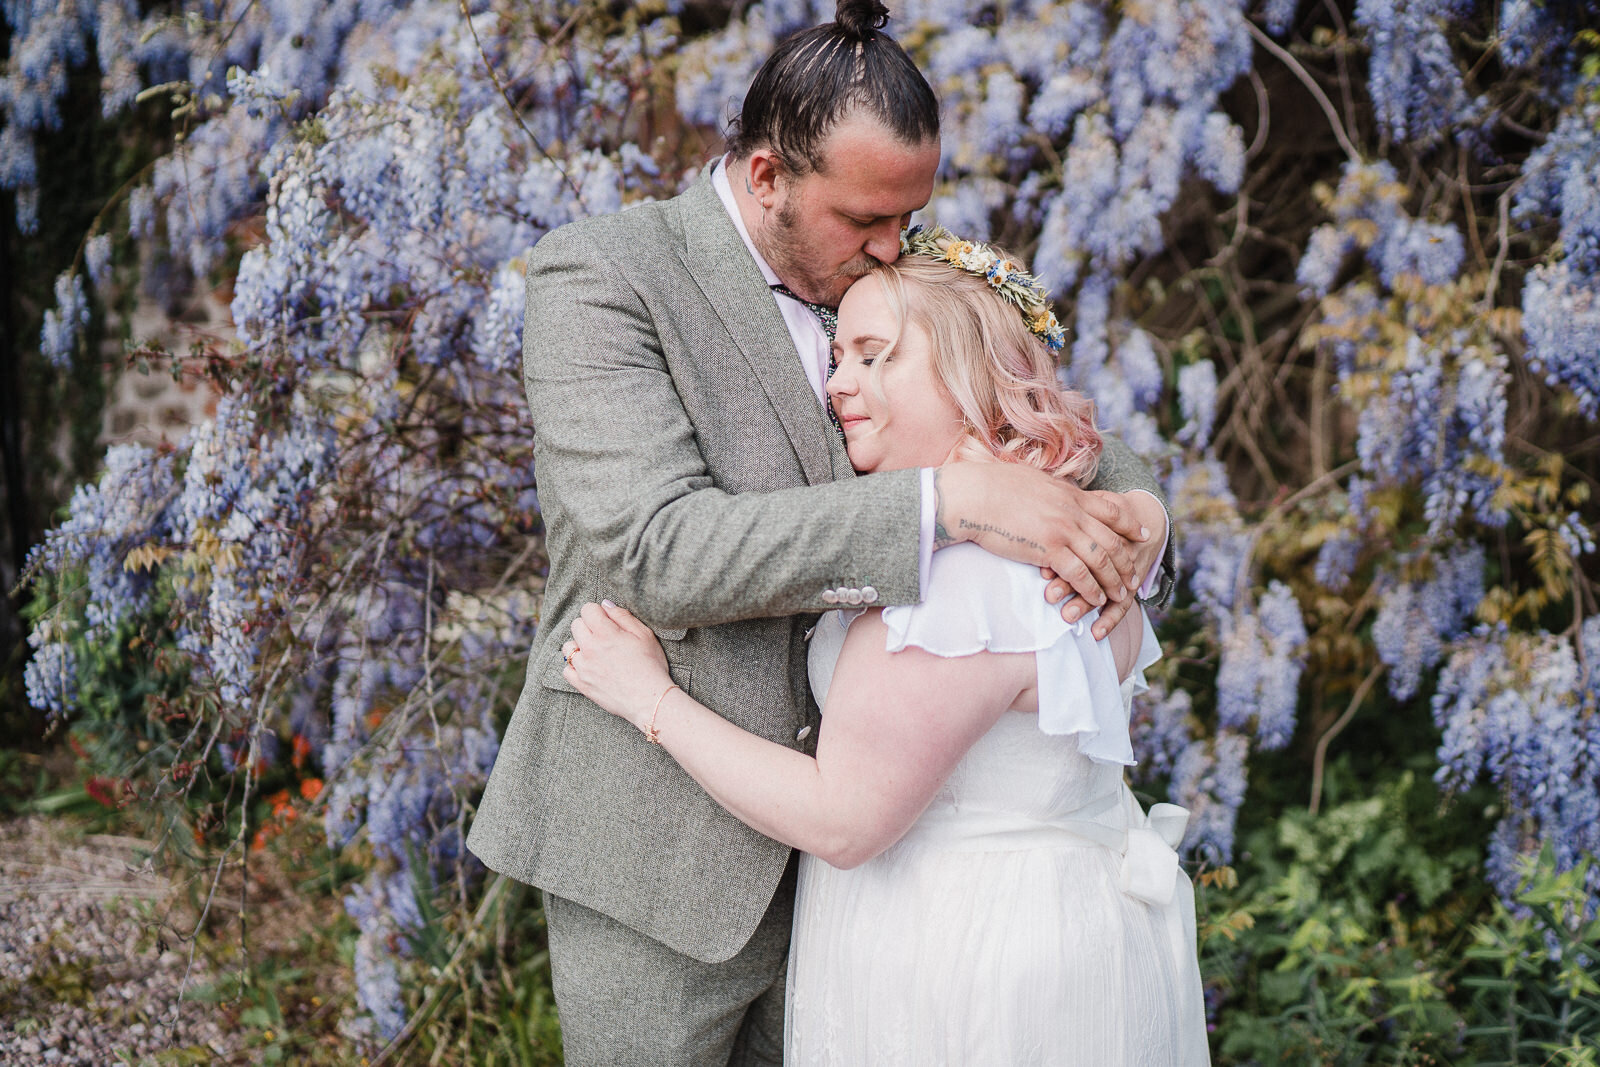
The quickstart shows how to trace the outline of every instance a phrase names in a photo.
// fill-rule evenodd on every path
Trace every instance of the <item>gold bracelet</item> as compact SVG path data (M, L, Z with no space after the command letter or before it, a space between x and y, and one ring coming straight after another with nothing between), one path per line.
M681 689L676 683L671 683L657 699L653 708L649 726L644 732L647 740L653 744L660 745L661 743L658 731L656 727L656 719L661 705L667 695L675 689Z

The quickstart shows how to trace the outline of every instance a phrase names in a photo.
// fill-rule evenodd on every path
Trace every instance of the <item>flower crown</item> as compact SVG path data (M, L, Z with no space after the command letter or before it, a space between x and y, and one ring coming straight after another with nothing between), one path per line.
M1044 286L1032 275L985 244L961 240L942 227L918 225L903 231L900 238L901 255L923 255L940 260L976 276L984 278L999 296L1019 309L1030 331L1041 339L1051 351L1059 351L1064 347L1065 331L1054 315Z

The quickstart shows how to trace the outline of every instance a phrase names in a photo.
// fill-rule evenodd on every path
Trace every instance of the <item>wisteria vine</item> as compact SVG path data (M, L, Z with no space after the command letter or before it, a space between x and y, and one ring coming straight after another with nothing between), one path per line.
M1289 2L1030 0L981 7L952 0L906 0L891 27L921 62L942 101L945 134L931 220L1023 252L1060 298L1072 345L1061 377L1096 398L1101 423L1151 458L1167 482L1186 565L1174 625L1202 667L1173 669L1138 710L1141 774L1192 810L1187 850L1210 864L1231 862L1252 752L1283 751L1316 728L1303 714L1309 686L1348 694L1370 673L1394 706L1432 708L1442 788L1492 782L1507 803L1485 857L1495 890L1513 896L1518 859L1549 846L1564 869L1600 848L1600 630L1584 570L1595 548L1588 484L1529 425L1564 418L1590 435L1600 414L1600 108L1586 6L1521 0L1360 0L1350 31L1363 49L1362 81L1337 103L1309 69L1319 47L1294 38L1298 22L1322 17ZM228 775L293 777L333 848L360 850L370 873L347 895L364 1032L385 1041L405 1031L421 977L411 957L436 899L468 900L480 874L461 842L538 617L538 496L517 371L524 253L553 226L680 189L739 102L758 61L783 34L832 15L816 0L778 0L707 12L678 2L627 9L562 0L186 0L6 0L12 43L0 89L0 186L14 191L21 231L39 221L38 138L58 126L70 71L94 66L108 116L152 92L173 101L183 137L110 214L144 250L140 284L160 296L227 273L235 334L215 418L173 449L117 445L31 558L39 598L26 677L30 701L66 722L94 703L110 644L139 635L172 685L156 687L172 790ZM1260 239L1266 163L1279 135L1265 111L1264 78L1296 86L1332 128L1310 220L1271 234L1291 311L1249 313L1278 297L1232 284L1241 245ZM59 369L83 358L83 330L114 285L110 232L87 234L80 266L57 279L37 351ZM1308 406L1300 441L1334 443L1304 463L1268 454L1265 406L1297 389ZM244 849L267 842L287 800L202 830ZM1485 48L1529 93L1478 82ZM1432 163L1446 157L1498 176L1476 186Z

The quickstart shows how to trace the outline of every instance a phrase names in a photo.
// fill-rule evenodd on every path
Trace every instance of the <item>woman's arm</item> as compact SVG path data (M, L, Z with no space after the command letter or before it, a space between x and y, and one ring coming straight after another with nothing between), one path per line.
M742 731L671 685L659 648L648 628L622 609L588 605L573 629L576 649L566 669L566 679L601 706L647 731L653 726L662 745L717 802L754 829L842 868L856 866L892 845L910 827L965 752L1034 681L1034 655L984 653L946 659L913 647L889 654L880 611L870 611L850 626L828 693L815 759Z
M1144 621L1143 606L1136 602L1128 612L1111 630L1105 639L1109 640L1117 670L1119 680L1126 680L1136 665L1144 634Z

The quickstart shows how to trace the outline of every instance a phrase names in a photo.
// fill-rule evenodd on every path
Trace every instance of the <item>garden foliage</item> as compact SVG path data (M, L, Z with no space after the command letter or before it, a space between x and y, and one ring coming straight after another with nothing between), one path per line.
M1600 865L1600 629L1592 583L1600 402L1600 12L1578 0L1359 0L1355 2L904 0L891 25L940 94L946 134L931 220L1021 252L1056 292L1070 336L1062 378L1094 396L1103 425L1148 456L1169 489L1184 565L1177 604L1159 621L1169 651L1158 686L1136 711L1141 785L1191 809L1188 855L1241 876L1216 880L1208 977L1222 1058L1262 1058L1274 1033L1336 1061L1389 1044L1445 1059L1500 1039L1472 1021L1515 1028L1527 991L1595 1014L1590 965ZM58 123L69 70L97 68L108 116L148 93L172 99L179 136L146 177L109 204L43 320L38 352L59 367L82 361L90 303L120 287L229 289L237 338L203 363L223 395L215 420L173 448L116 445L33 555L30 699L76 731L106 796L156 802L181 849L240 860L299 815L320 819L330 847L360 856L368 874L348 891L362 1024L374 1040L399 1036L430 980L418 946L470 935L483 874L461 846L537 625L541 567L537 486L518 373L522 257L542 233L569 220L674 193L694 178L759 62L782 33L832 16L817 2L616 5L566 0L6 0L12 39L0 96L0 174L25 232L38 221L35 138ZM1551 1055L1593 1055L1594 1025L1538 1030ZM1323 806L1337 765L1370 795ZM1452 984L1484 959L1504 963L1500 983ZM1513 961L1508 938L1545 956Z

